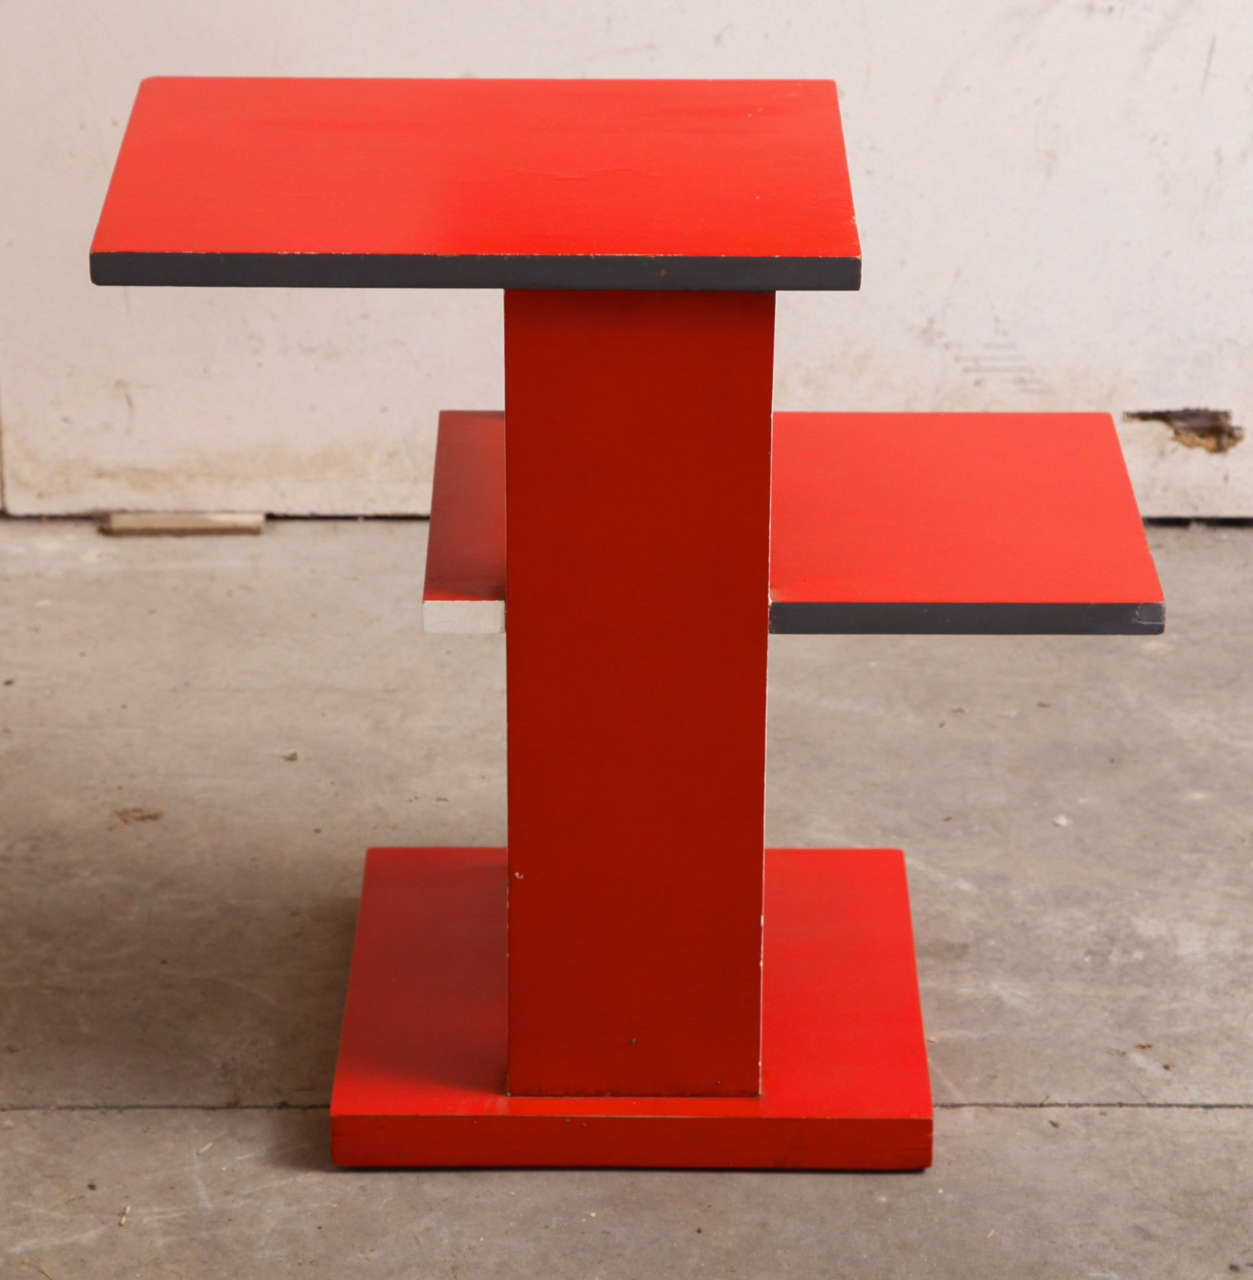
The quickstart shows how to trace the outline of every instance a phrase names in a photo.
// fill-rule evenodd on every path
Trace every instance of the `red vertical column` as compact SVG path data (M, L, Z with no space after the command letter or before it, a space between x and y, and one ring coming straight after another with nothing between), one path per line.
M749 1095L759 1090L771 415L774 296L767 293L507 291L505 298L507 522L509 973L509 1089L514 1094Z

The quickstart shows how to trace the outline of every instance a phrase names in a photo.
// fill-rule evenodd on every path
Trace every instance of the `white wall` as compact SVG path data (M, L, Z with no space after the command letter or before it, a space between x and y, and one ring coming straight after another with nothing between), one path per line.
M405 3L400 0L0 0L0 413L6 507L16 514L126 508L261 509L292 512L412 512L426 509L436 411L502 404L500 295L491 292L95 290L87 280L87 247L136 85L146 74L833 77L839 81L866 267L860 294L781 296L776 391L778 408L1226 409L1253 428L1253 6L1246 0L803 0L774 4L680 0ZM1183 448L1162 425L1125 429L1135 477L1148 512L1253 513L1253 435L1225 455Z

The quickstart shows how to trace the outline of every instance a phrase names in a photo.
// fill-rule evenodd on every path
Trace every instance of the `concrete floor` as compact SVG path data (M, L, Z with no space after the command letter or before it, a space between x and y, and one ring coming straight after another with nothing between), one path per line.
M1204 1278L1253 1269L1253 799L1253 528L1151 528L1169 606L1169 632L1159 639L778 637L772 645L768 841L782 845L899 845L908 852L937 1116L936 1167L922 1175L599 1172L338 1172L329 1167L326 1111L363 851L367 845L504 843L504 644L498 637L422 636L419 601L426 526L420 523L280 523L255 540L107 540L86 523L0 522L0 1105L0 1277L372 1275L376 1277L792 1277L816 1280L910 1277Z

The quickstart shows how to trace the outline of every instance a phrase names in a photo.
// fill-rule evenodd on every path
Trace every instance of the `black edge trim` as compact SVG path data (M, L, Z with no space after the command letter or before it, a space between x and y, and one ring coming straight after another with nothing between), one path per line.
M738 291L855 290L860 287L861 263L859 258L762 258L610 256L516 256L494 255L440 256L306 253L181 253L99 252L91 254L91 280L98 285L265 287L587 289Z
M1004 635L1017 634L1156 635L1164 631L1165 611L1163 603L872 603L772 602L770 609L770 631L775 634L907 634Z

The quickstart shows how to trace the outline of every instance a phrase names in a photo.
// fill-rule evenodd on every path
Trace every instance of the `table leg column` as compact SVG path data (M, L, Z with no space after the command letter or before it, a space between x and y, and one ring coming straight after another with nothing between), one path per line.
M509 975L509 1088L514 1095L752 1095L760 1086L763 847L772 372L774 296L767 293L507 291L505 298L507 520Z

